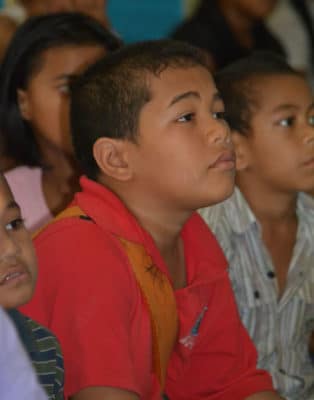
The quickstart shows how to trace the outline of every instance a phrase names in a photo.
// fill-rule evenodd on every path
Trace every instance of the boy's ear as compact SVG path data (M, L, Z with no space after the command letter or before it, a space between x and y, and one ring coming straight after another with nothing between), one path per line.
M105 137L101 137L94 143L93 150L93 154L96 162L100 170L106 175L114 179L121 181L126 181L132 178L132 170L129 162L128 151L127 145L125 140L119 140Z
M22 116L25 120L30 120L30 109L27 92L21 89L18 89L17 92L17 97L18 105L20 112Z
M242 171L246 169L247 169L250 164L251 155L248 140L246 136L242 134L237 131L232 131L232 140L234 145L236 157L236 170L238 171Z

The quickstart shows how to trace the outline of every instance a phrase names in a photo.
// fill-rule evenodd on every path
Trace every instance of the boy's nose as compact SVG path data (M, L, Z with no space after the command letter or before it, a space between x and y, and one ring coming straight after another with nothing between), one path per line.
M314 146L314 126L309 124L306 124L304 132L304 140L306 144L311 144L309 145Z
M223 143L226 144L230 144L231 142L231 133L230 129L228 125L225 121L221 120L214 120L214 124L212 120L211 121L208 130L208 139L211 144L219 144Z
M18 243L15 239L14 237L13 237L5 231L0 232L0 259L1 261L12 258L16 257L20 252L20 247Z

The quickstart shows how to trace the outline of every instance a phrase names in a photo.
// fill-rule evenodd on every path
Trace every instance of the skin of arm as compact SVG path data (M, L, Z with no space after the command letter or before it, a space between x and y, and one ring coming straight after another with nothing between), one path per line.
M71 397L71 400L140 400L139 396L132 392L116 388L106 387L91 387L82 390L78 393Z

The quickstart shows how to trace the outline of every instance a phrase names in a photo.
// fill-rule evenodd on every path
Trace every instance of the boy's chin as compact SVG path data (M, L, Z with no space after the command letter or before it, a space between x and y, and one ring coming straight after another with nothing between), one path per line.
M13 309L18 308L28 303L31 299L33 295L33 287L28 287L26 288L19 288L19 290L12 291L12 293L5 294L5 296L0 295L0 304L3 308L8 309Z
M233 184L223 190L217 191L217 193L212 193L210 197L203 202L203 204L198 208L203 208L216 205L216 204L220 203L229 198L233 194L235 187L235 185Z

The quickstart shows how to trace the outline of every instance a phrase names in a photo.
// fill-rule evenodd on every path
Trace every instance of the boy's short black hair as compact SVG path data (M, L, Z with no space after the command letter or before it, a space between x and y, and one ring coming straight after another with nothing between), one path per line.
M225 105L229 124L232 130L235 130L245 135L249 132L252 115L258 106L258 94L255 89L255 84L258 79L278 75L286 75L303 76L291 67L280 55L267 51L255 51L249 56L234 62L221 70L214 76L216 85L221 95Z
M143 105L151 99L152 95L149 85L149 78L153 75L158 77L162 71L170 67L175 68L187 68L197 66L201 66L210 71L209 61L205 52L185 43L172 40L159 40L139 43L127 46L113 53L90 68L75 82L72 88L71 117L71 123L73 143L77 158L84 173L90 178L96 180L99 170L93 155L93 145L99 137L107 137L137 141L139 115Z
M99 22L89 16L78 13L57 13L29 18L25 23L20 26L10 43L0 69L0 124L1 140L5 155L14 159L16 163L31 166L42 166L41 159L36 141L30 125L23 119L19 109L17 91L19 89L25 89L29 81L42 65L42 54L49 49L67 46L80 46L93 45L102 47L109 52L115 50L121 46L121 41Z

